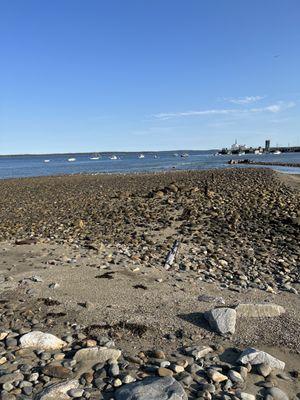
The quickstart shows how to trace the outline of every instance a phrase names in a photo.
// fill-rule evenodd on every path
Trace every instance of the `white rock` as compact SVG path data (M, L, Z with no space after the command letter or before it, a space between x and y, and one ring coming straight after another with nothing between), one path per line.
M187 395L180 383L176 381L173 377L165 377L161 378L155 377L150 377L144 379L141 381L124 385L119 389L115 392L114 397L117 400L187 400Z
M113 360L115 361L120 357L121 353L121 351L117 349L115 349L104 347L100 347L94 346L96 347L85 348L78 350L74 356L74 359L78 362L104 363L105 362L109 360Z
M254 400L256 399L255 395L249 394L245 392L242 392L238 395L239 399L244 400Z
M42 350L55 350L60 349L66 345L66 343L57 337L51 334L38 331L33 331L23 335L20 339L20 347L23 348L32 348Z
M236 308L237 316L240 317L275 317L285 313L285 309L282 306L271 303L258 304L244 303L240 303Z
M67 381L56 384L51 385L46 388L39 394L35 397L35 400L69 400L71 396L67 395L70 390L78 388L79 384L80 383L76 380L70 380L72 381Z
M244 364L250 363L252 365L261 364L265 364L269 365L273 368L279 369L282 370L285 368L285 363L267 353L263 351L258 350L254 348L248 348L244 350L239 358L239 361Z
M220 333L221 334L229 334L227 333L233 334L235 333L236 315L236 311L233 309L223 307L225 308L216 308L206 313L206 318L207 318L212 329Z

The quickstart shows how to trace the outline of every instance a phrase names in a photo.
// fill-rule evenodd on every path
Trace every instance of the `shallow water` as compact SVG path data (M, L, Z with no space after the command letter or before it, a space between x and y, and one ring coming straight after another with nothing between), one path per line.
M116 160L110 160L111 153L102 153L99 160L91 160L92 154L58 155L18 156L4 156L0 157L0 179L10 178L43 176L85 173L127 173L146 172L175 170L197 170L223 168L225 167L234 168L245 167L245 165L229 166L227 163L229 159L246 159L268 162L295 163L300 163L300 153L285 153L278 155L269 154L263 155L246 155L241 157L232 155L220 156L214 156L214 152L208 151L194 151L189 153L189 157L184 158L180 157L180 151L178 157L174 156L174 152L144 152L145 158L138 158L139 153L113 153L119 158ZM270 166L272 169L283 172L296 174L300 173L300 168ZM68 157L76 158L75 162L68 162ZM43 161L47 159L51 161L47 163Z

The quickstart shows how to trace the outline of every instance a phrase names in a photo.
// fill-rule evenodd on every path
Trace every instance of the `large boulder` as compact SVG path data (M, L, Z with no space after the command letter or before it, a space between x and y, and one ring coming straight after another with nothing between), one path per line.
M258 304L244 303L240 303L236 308L237 316L240 317L274 317L279 316L285 312L285 309L281 306L271 303Z
M76 380L69 380L71 381L67 381L51 385L46 388L40 393L36 396L35 395L35 400L69 400L70 398L71 397L67 394L71 389L75 389L79 387L79 382Z
M207 319L212 329L223 335L228 334L234 334L235 332L236 316L236 311L233 309L223 307L225 308L216 308L206 313L205 316Z
M176 381L173 377L165 377L161 378L155 377L150 377L141 381L125 385L115 392L115 400L187 400L188 398L181 384Z
M31 348L35 349L48 351L61 349L62 347L66 346L66 343L54 335L48 333L44 333L39 331L33 331L23 335L20 339L20 348Z
M283 370L285 367L285 363L282 361L278 359L263 351L253 348L246 348L242 353L239 358L239 362L243 363L241 364L246 364L250 363L251 365L264 364L268 365L273 368Z

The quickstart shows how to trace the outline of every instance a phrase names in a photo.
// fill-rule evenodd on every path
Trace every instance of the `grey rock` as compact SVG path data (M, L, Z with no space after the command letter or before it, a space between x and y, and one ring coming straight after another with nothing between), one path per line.
M266 377L271 373L272 369L272 367L268 364L265 363L257 365L257 372L264 377Z
M70 396L69 397L68 393L70 390L78 388L79 384L80 383L76 380L69 380L71 381L67 381L60 383L51 385L46 388L40 393L35 397L35 400L69 400Z
M236 316L236 311L233 309L223 307L225 308L216 308L206 313L205 315L209 323L211 328L221 334L234 334L235 332Z
M244 381L241 375L237 371L231 370L230 370L228 374L228 375L232 382L239 383L243 383Z
M78 398L82 396L84 392L84 390L79 388L75 389L73 389L69 390L68 395L73 398Z
M115 400L187 400L188 398L182 386L172 377L167 377L161 378L151 377L143 380L139 382L131 383L122 387L116 391L115 396Z
M275 369L278 369L283 370L285 367L285 363L267 353L263 351L258 350L254 348L248 348L244 350L239 358L239 362L243 364L248 364L248 363L252 365L262 364L266 364Z
M289 400L289 398L283 391L278 388L274 387L267 389L267 394L272 396L273 400Z
M24 375L22 373L18 372L14 372L14 373L7 374L0 376L0 384L11 383L19 381L21 381L24 379Z

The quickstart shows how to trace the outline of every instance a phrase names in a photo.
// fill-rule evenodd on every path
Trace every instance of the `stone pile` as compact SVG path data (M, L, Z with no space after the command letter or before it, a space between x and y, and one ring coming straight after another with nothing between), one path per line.
M90 250L101 252L103 243L124 246L128 257L148 266L161 266L175 239L182 237L179 262L173 268L182 271L195 271L204 282L220 282L224 287L245 289L250 287L275 292L279 289L297 293L295 286L299 281L299 226L298 222L300 205L299 196L277 179L274 172L260 169L232 170L181 172L165 174L152 174L132 176L75 176L39 178L0 182L0 240L20 238L18 244L35 243L39 240L54 240L83 245Z
M267 400L288 399L287 395L281 389L280 382L286 381L293 382L299 377L299 370L289 374L284 372L285 364L268 353L252 348L242 350L232 349L231 361L226 361L226 350L221 345L203 346L190 346L167 355L161 350L144 351L132 356L117 349L109 338L101 337L91 339L85 336L79 329L61 339L52 334L39 331L32 331L25 333L10 331L0 331L0 395L2 400L62 400L75 399L158 400L179 400L196 399L201 400L216 399L231 400L235 399L254 400L258 394ZM249 392L246 385L250 374L256 376L256 392Z

